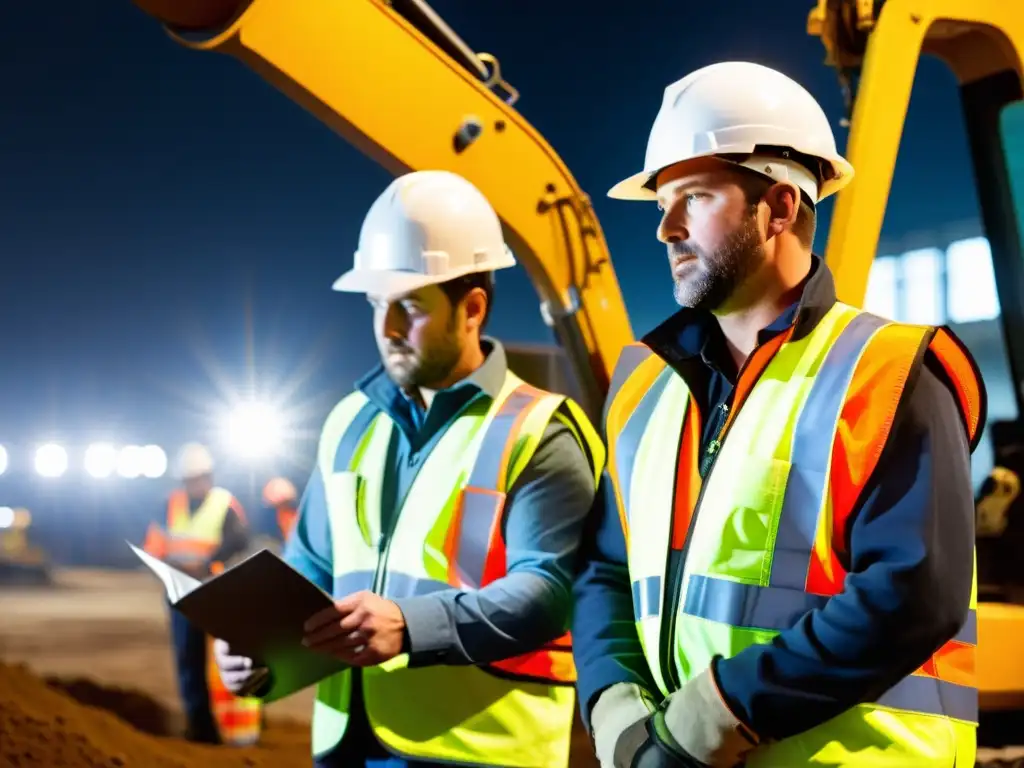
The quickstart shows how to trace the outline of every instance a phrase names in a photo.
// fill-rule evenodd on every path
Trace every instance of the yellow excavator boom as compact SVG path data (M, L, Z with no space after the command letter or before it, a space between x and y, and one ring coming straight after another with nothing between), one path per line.
M429 168L450 170L467 178L485 193L504 223L509 243L539 293L543 318L553 328L572 365L582 399L590 414L599 412L619 350L634 337L602 231L589 199L555 151L512 105L518 94L503 81L495 57L473 52L423 2L364 0L260 0L206 3L136 0L136 5L161 19L174 39L193 49L220 52L236 57L392 173ZM196 29L220 22L220 29Z

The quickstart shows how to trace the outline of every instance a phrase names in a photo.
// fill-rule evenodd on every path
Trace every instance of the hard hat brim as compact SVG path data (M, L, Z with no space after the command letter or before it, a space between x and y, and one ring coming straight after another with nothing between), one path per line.
M646 186L649 182L652 175L649 171L641 171L615 184L607 193L608 198L623 200L651 201L656 200L656 193Z
M386 298L411 292L431 284L435 284L447 279L396 271L362 270L352 269L339 277L332 285L332 291L367 294Z
M371 270L354 268L341 275L332 285L332 290L340 292L370 294L386 299L405 294L427 286L447 282L453 279L477 272L487 272L516 266L516 261L510 250L506 249L503 255L497 259L439 275L429 275L397 270Z
M653 201L657 200L657 194L647 186L652 178L657 172L641 171L619 182L608 191L607 196L611 199L641 201ZM848 185L855 175L853 166L841 155L836 154L822 159L832 165L834 177L822 183L819 189L816 202L820 202L839 191ZM714 156L709 154L677 161L681 163L701 157Z

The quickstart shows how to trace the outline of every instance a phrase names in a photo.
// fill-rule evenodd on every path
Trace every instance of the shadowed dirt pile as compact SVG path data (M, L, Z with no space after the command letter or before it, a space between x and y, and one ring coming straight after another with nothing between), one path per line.
M218 747L193 744L170 736L173 717L162 707L139 692L105 688L87 680L43 680L24 665L0 664L0 765L21 768L118 768L122 766L145 768L309 768L309 724L271 720L258 746L246 748Z

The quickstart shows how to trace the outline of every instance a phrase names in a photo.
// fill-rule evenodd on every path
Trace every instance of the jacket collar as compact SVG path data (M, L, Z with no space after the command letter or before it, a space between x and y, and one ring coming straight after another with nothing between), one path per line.
M683 308L644 336L641 341L670 364L675 364L700 356L710 363L706 355L709 343L720 330L713 315L709 311ZM812 254L811 269L804 283L799 300L782 312L774 321L759 332L758 343L762 344L793 326L793 339L800 339L810 333L837 301L834 280L829 268L822 258Z
M439 397L442 402L455 398L464 403L481 393L493 399L498 397L504 384L508 370L507 357L503 346L494 337L481 337L481 347L486 356L483 364L466 377L447 388L436 393L434 398L435 404ZM387 374L382 363L378 364L357 381L355 387L380 409L396 420L405 421L408 417L411 402Z

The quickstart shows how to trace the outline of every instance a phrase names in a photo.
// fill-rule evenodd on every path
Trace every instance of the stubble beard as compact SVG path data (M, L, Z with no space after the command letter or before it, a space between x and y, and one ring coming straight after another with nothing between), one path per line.
M746 280L760 268L764 261L764 251L755 217L751 215L747 217L741 226L731 234L725 243L710 254L689 246L673 248L675 254L691 254L696 256L698 273L681 279L674 279L674 299L680 306L698 310L713 311L722 308Z

